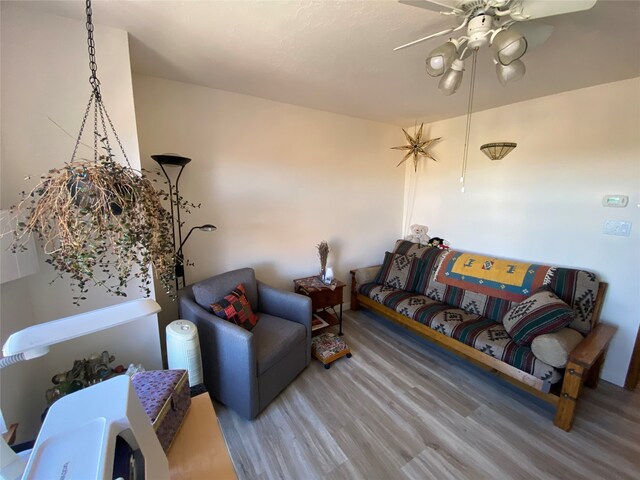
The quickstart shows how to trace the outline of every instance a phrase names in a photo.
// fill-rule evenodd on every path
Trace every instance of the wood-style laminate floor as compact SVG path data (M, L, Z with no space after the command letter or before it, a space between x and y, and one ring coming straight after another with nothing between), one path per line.
M216 403L216 410L232 456L239 479L257 480L268 479L456 479L640 479L640 392L630 392L603 381L597 390L585 389L573 429L568 433L553 426L553 412L547 404L514 388L510 385L366 311L346 311L344 324L345 338L352 350L354 357L340 359L327 371L316 359L254 422L247 421L223 406Z

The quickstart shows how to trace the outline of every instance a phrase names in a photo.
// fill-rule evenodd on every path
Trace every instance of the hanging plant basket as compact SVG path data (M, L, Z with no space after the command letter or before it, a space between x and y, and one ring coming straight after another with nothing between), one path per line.
M172 285L175 279L175 257L172 235L171 215L162 205L158 194L143 173L132 168L104 104L97 75L93 30L91 0L86 0L86 9L91 92L71 159L63 167L51 170L40 177L40 182L30 192L23 192L20 204L12 208L12 212L18 219L12 246L13 251L24 250L24 242L31 233L41 242L49 264L61 275L68 275L79 292L74 298L75 305L84 300L89 289L95 286L104 287L113 295L126 296L127 283L135 278L145 296L151 294L152 268L166 292L172 294ZM76 158L87 120L93 118L93 147L86 145L93 151L93 160ZM115 139L123 158L123 163L117 163L109 142L111 137Z
M104 287L112 294L124 296L127 283L134 278L138 279L142 293L149 296L153 265L157 277L166 291L170 292L174 277L175 258L171 233L171 215L162 205L158 194L145 176L129 167L121 165L104 155L97 161L80 160L67 163L63 168L51 170L40 178L40 183L30 192L23 192L23 200L12 212L22 219L14 232L14 251L21 248L22 240L32 233L40 241L51 265L60 273L68 274L80 292L74 299L74 303L84 300L88 289L94 285Z

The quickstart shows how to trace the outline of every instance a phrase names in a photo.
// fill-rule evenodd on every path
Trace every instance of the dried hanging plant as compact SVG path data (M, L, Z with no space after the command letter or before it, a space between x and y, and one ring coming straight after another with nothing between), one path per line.
M320 258L321 270L321 275L323 278L325 274L329 251L330 251L328 243L326 241L322 241L317 245L319 260Z
M159 196L148 179L130 167L120 165L109 156L100 156L98 162L83 160L72 161L41 176L39 184L29 192L22 192L22 202L10 210L18 219L12 247L14 251L22 250L25 239L33 233L49 257L46 261L62 274L68 274L79 291L79 295L73 297L75 305L85 298L90 286L101 286L114 295L125 296L124 289L131 278L140 279L140 289L147 297L150 293L151 276L150 267L154 267L158 278L166 291L170 292L175 273L175 260L171 232L170 214L162 207Z
M28 234L34 234L49 257L46 261L60 273L57 278L65 274L72 278L72 287L77 287L79 294L73 298L75 305L86 299L90 286L101 286L114 295L126 296L125 287L132 278L139 279L141 291L148 296L151 292L152 266L165 291L170 292L175 276L175 257L171 231L171 216L163 206L151 183L142 173L132 168L103 102L97 72L93 31L91 0L86 0L86 8L91 94L84 115L71 160L61 168L51 170L40 177L40 182L30 192L22 192L22 202L10 210L17 218L17 226L14 232L13 251L23 250ZM75 158L89 114L93 112L93 161ZM109 135L115 138L126 164L117 163L109 142Z

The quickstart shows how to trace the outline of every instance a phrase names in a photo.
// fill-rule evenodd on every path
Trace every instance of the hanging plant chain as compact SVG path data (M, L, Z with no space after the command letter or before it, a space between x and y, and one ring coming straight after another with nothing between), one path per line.
M97 101L101 101L100 88L100 82L97 76L97 63L95 57L95 43L93 35L94 29L92 19L92 13L91 0L86 0L86 27L88 34L87 40L89 57L89 65L91 73L91 76L89 81L96 96Z
M102 141L102 146L106 152L106 157L113 160L113 152L109 140L109 134L112 134L116 141L125 161L129 167L132 167L104 103L100 89L101 83L97 76L97 63L95 55L94 25L92 19L93 13L92 11L91 0L86 0L86 24L90 74L89 80L92 90L82 122L71 159L71 161L76 159L77 152L86 125L86 121L93 105L94 139L94 161L98 161L100 157L98 145L98 140Z
M29 191L21 192L22 201L11 209L11 215L18 219L13 234L12 251L16 252L25 250L24 240L31 234L35 235L47 256L46 260L58 273L56 278L61 278L62 274L70 278L72 288L78 292L72 302L78 305L87 298L90 287L103 287L112 295L126 296L128 282L135 278L141 292L146 296L150 295L154 272L166 292L173 298L172 285L175 280L175 253L171 235L171 219L151 181L143 172L133 169L103 101L97 70L91 0L86 0L86 23L91 91L70 161L41 175L38 184ZM126 162L117 162L109 140L110 135L115 140ZM83 133L93 119L93 142L82 142ZM93 151L93 158L77 158L80 144Z

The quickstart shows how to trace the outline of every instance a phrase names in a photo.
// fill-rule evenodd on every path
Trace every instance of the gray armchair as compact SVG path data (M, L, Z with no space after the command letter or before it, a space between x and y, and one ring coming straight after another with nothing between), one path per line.
M276 289L256 280L254 269L244 268L215 276L182 289L178 293L180 318L189 320L197 324L203 363L203 374L204 382L211 396L248 419L253 419L309 364L311 356L311 330L312 310L310 298L297 294ZM219 301L240 283L245 286L247 298L253 310L260 317L257 325L250 331L218 317L211 313L210 305Z

